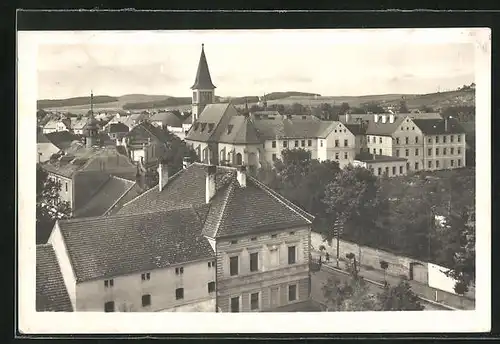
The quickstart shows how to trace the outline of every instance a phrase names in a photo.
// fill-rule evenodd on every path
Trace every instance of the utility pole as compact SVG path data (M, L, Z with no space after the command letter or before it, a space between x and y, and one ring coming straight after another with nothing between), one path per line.
M339 268L340 250L340 237L341 233L343 230L343 220L341 220L338 216L334 223L334 236L335 236L337 240L336 259L336 264L337 268Z

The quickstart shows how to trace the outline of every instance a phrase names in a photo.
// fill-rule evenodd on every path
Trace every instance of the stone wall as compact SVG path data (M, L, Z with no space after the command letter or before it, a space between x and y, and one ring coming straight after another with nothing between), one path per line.
M397 255L389 252L361 245L344 240L340 240L339 248L340 253L339 256L343 261L348 253L354 253L358 262L365 267L372 268L376 270L382 270L380 267L380 261L384 261L388 262L387 274L395 276L403 276L410 277L410 263L416 263L421 268L427 270L427 263L425 262L402 256ZM335 238L329 246L328 241L324 241L322 235L311 231L311 250L315 252L319 251L319 246L324 245L326 250L330 255L331 259L335 260L337 255L337 243ZM427 274L416 274L413 278L417 281L427 284Z

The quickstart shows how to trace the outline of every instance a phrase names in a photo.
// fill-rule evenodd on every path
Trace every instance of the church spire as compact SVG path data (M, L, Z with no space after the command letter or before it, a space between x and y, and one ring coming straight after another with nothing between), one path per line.
M90 117L91 119L94 118L93 105L93 92L91 89L90 102Z
M211 78L204 50L204 44L202 44L202 49L199 62L196 76L195 81L191 89L196 90L194 89L199 89L212 90L216 88L213 84Z

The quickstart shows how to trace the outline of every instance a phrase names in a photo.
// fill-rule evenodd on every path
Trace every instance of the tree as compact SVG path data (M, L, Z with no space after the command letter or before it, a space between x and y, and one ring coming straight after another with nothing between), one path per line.
M299 115L305 113L305 108L302 104L298 103L293 103L291 107L291 110L292 114L296 114Z
M400 101L399 112L402 113L409 113L409 111L406 100L404 98Z
M379 104L375 102L369 102L371 103L366 103L361 105L365 112L378 113L385 113L385 111L383 107Z
M71 213L71 208L69 203L60 200L59 193L61 189L61 183L54 180L48 177L48 173L37 163L36 174L36 240L37 244L46 243L54 226L56 220L61 219L69 218Z
M340 107L339 114L342 115L343 115L349 111L350 107L348 103L347 102L343 102Z
M382 293L378 294L378 297L377 297L380 309L378 310L387 311L416 311L423 310L424 306L420 302L420 300L416 294L412 291L409 283L405 280L401 280L397 286L393 287L386 286Z
M381 260L380 263L381 270L382 268L384 272L384 285L388 284L387 283L386 278L386 271L388 267L388 262L387 262L383 260Z
M377 300L375 295L369 293L368 287L365 281L359 277L352 277L347 281L342 282L335 278L330 277L327 282L323 285L322 290L327 301L326 304L327 308L326 311L371 311L377 309Z
M468 287L470 284L475 282L475 210L472 206L471 208L464 210L460 216L453 216L452 224L454 227L453 229L458 232L459 239L455 254L452 256L447 265L450 269L446 274L456 280L457 280L455 287L462 291L463 286Z
M435 110L431 107L426 105L422 105L419 109L421 112L428 113L433 113Z
M374 228L374 224L376 217L376 210L378 203L378 195L379 185L376 177L368 170L361 167L355 167L349 165L334 176L333 181L328 184L325 189L325 195L323 201L327 206L326 210L330 217L332 222L336 219L340 219L344 226L344 235L351 240L365 244L373 239L371 235L378 236L377 232ZM331 241L334 232L330 231L326 233L326 239Z

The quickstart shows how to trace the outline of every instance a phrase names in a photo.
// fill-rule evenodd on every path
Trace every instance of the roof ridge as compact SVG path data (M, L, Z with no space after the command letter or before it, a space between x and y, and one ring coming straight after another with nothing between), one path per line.
M224 191L227 193L224 197L224 199L222 207L221 212L216 223L216 228L214 232L214 238L217 237L218 232L224 216L225 210L229 201L229 200L234 193L234 184L235 183L231 182L227 184L227 190ZM231 180L234 181L234 180L235 179Z
M153 186L133 199L125 203L122 207L123 208L129 204L130 203L153 191L159 185L157 184L156 184ZM185 171L187 169L181 169L170 177L168 179L166 184L164 185L166 186L176 177L181 174L181 172ZM197 162L193 163L194 164Z
M104 216L106 214L113 209L116 204L130 191L133 187L137 185L137 182L133 182L131 186L130 184L130 187L126 189L118 199L104 212ZM128 181L128 180L120 178L120 179Z
M159 210L146 211L138 213L128 214L117 214L106 216L93 216L89 217L73 218L62 220L57 220L58 224L62 224L80 222L84 222L90 220L105 220L112 219L116 218L135 217L151 214L157 214L168 213L183 210L190 209L190 206L181 206L177 208L171 208L164 210ZM60 226L61 230L63 228Z
M312 218L314 219L314 216L310 214L306 211L294 204L283 196L268 187L256 179L251 176L247 175L247 178L251 180L253 182L259 187L275 198L289 208L307 221L311 223L312 223L312 220L307 218L304 214L300 213L302 212L308 215Z

